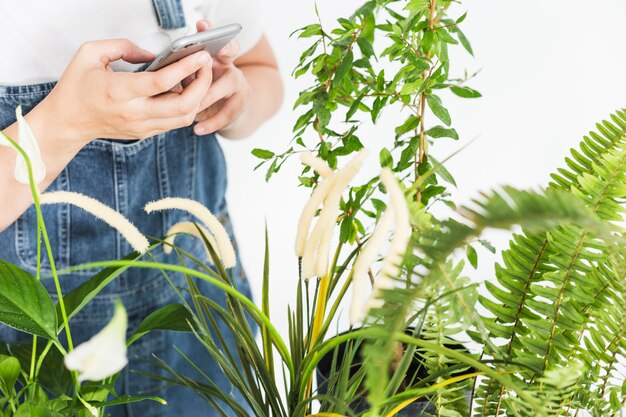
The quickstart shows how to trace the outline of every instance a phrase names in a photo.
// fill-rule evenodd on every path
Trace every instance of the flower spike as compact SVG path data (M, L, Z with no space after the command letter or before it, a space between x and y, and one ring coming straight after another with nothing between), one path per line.
M164 247L164 252L169 255L173 250L172 246L174 243L175 238L177 234L184 233L192 235L200 239L206 238L215 251L218 251L217 244L212 234L204 227L191 222L180 222L173 225L167 232L167 237L165 240L166 244ZM206 251L209 259L211 258L211 254L207 246ZM219 254L221 259L221 255Z
M125 237L134 250L143 254L149 249L149 243L147 239L126 217L95 199L79 193L64 191L46 192L40 196L40 204L71 204L80 208L90 213L105 222L118 231L121 235Z
M226 268L233 268L236 264L236 257L234 248L226 230L224 227L207 208L200 203L194 200L182 198L173 198L169 197L149 203L144 208L148 214L158 211L177 209L185 211L193 215L201 221L215 239L216 243L216 250Z

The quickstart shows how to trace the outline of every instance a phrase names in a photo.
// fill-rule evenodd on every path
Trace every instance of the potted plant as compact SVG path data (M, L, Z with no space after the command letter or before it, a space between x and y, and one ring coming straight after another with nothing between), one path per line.
M220 399L238 414L301 416L312 414L317 401L320 415L352 414L393 415L418 402L426 400L438 415L565 415L570 410L590 410L599 415L615 414L623 401L622 378L614 371L625 346L621 326L623 306L621 236L616 226L623 190L622 150L626 114L619 112L582 141L547 190L525 191L504 187L483 195L470 205L457 209L444 184L455 180L427 149L441 137L457 138L450 117L437 93L445 88L462 97L480 96L462 80L448 80L448 46L459 43L471 53L471 47L459 28L465 16L452 19L446 14L451 1L415 1L401 2L367 1L348 19L339 19L339 26L328 31L318 23L304 27L299 36L313 39L313 45L304 52L295 76L312 73L315 83L300 95L295 107L306 109L295 125L295 146L284 153L255 149L270 178L290 155L307 149L318 155L303 154L304 169L301 184L315 188L305 209L297 245L302 275L294 306L289 310L290 326L287 340L275 331L269 313L269 251L266 256L262 306L259 310L225 286L231 302L225 307L213 304L195 291L194 322L199 342L231 373L233 385L246 394L248 408L228 401L228 395L214 390L209 376L200 381L174 372L168 382L188 385L212 402ZM344 191L364 157L358 131L362 113L373 121L394 105L409 114L395 130L393 144L380 152L381 167L392 177L382 186L378 177ZM377 258L376 244L395 221L395 243L375 280L371 303L362 304L369 297L356 296L357 321L366 325L327 339L330 327L350 289L363 288L363 277L377 275L354 262L369 250ZM479 238L484 228L508 228L520 224L525 232L515 235L501 265L496 266L496 282L473 283L463 275L464 263L457 258L460 249L472 265L476 263L475 243L490 245ZM236 351L221 350L212 336L214 316L225 320L238 340ZM329 356L335 359L335 372L319 392L312 381L315 367ZM427 209L436 200L455 209L451 218L437 219ZM261 347L254 344L254 334L244 318L249 314L261 327ZM391 59L397 72L380 72L374 57ZM339 245L331 251L328 241L336 223L340 229ZM416 380L408 370L416 357L425 373ZM378 232L366 233L364 218L376 219ZM382 188L396 203L385 203L378 193ZM380 54L374 46L382 33L386 39ZM469 353L449 347L468 342ZM354 152L359 154L345 165L338 161ZM426 120L437 119L443 124L427 128ZM276 361L282 364L283 377L276 374ZM240 359L251 368L237 371ZM221 273L222 285L228 285L228 273ZM415 334L405 334L410 325L416 329ZM368 412L361 407L366 396ZM333 350L343 350L340 360ZM284 379L285 392L278 387Z

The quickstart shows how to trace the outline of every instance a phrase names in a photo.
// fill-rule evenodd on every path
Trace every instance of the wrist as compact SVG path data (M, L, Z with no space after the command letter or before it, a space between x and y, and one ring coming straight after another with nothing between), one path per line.
M59 115L55 109L62 108L54 104L51 94L29 112L25 117L32 129L42 150L46 149L50 149L59 154L67 155L72 157L80 151L90 140L80 135L74 128L69 121Z

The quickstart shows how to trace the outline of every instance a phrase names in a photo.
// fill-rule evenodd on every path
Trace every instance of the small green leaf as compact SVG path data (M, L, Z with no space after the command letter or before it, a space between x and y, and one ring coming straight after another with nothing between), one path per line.
M441 120L445 125L450 126L451 124L451 118L449 114L448 110L443 107L441 100L438 96L434 95L427 95L427 102L429 107L435 116Z
M393 159L391 154L390 151L385 148L383 148L380 152L380 164L382 168L391 167L393 166Z
M468 87L462 86L451 86L450 89L453 93L460 97L467 98L477 98L482 97L481 93L475 90Z
M459 138L458 134L455 129L451 128L446 128L442 126L436 126L426 131L426 135L434 139L447 137L453 139L458 140Z
M397 127L396 126L395 132L397 136L399 136L410 131L415 129L419 125L420 119L416 116L412 115L407 118L407 119L403 124Z
M301 29L301 32L298 37L301 38L308 38L310 37L322 35L322 30L320 25L318 24L311 24Z
M476 251L471 245L467 245L467 257L470 263L474 269L476 269L478 265L478 256Z
M337 85L341 82L348 72L352 67L354 56L352 51L348 51L341 62L335 73L335 76L332 82L334 86Z
M419 11L425 9L428 5L429 4L429 0L412 0L405 6L404 10L415 11Z
M371 42L369 40L362 37L357 38L357 43L364 57L371 57L375 56L375 51L373 47Z
M258 158L263 159L268 159L272 158L275 154L271 151L258 148L256 148L252 150L252 154Z
M488 241L483 239L479 239L479 243L488 250L492 253L495 254L496 252L496 248Z
M166 330L182 332L190 332L192 329L189 324L193 322L193 316L186 307L180 304L169 304L155 311L143 320L127 343L129 345L141 337L150 332L156 330Z
M18 359L12 356L0 355L0 389L6 398L12 396L13 390L17 379L20 373L21 369L20 363Z

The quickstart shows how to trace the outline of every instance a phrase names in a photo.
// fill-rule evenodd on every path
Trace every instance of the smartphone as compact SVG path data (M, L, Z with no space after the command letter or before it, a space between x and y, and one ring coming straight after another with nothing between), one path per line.
M241 24L230 24L180 38L176 40L152 62L143 70L148 71L156 71L185 57L199 51L204 50L210 53L212 56L216 54L234 38L241 32L242 28Z

